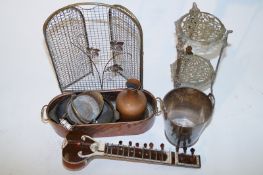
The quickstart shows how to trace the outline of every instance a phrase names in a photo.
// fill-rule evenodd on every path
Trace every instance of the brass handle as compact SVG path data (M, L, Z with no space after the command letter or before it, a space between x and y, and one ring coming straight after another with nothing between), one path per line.
M165 109L163 101L159 96L158 98L157 96L156 101L159 102L160 110L157 105L157 112L154 114L157 116L166 111L165 110Z
M46 109L48 106L49 105L44 105L41 110L41 121L44 123L48 123L49 120L46 114Z

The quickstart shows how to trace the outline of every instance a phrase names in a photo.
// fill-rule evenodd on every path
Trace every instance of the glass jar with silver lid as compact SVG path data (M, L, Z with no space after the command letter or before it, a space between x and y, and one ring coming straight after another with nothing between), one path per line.
M188 45L192 46L194 53L207 59L211 59L218 56L223 44L224 37L227 32L226 28L223 24L218 18L211 14L206 12L201 12L199 8L197 7L196 3L193 3L193 6L188 13L183 16L177 21L175 23L176 27L177 49L183 51Z

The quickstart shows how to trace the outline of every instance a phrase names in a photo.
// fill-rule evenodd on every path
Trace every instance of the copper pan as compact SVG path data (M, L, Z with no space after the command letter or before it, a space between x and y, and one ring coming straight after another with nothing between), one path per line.
M156 100L153 95L149 91L143 90L144 93L147 99L147 107L148 111L143 119L136 121L125 122L103 123L96 123L88 124L76 125L71 128L66 127L61 124L54 121L49 114L53 107L62 100L71 96L73 93L64 93L57 96L47 105L43 106L42 113L41 117L43 122L50 124L58 135L62 137L65 137L69 131L76 131L81 132L92 137L104 137L115 136L130 135L134 135L143 133L151 128L154 122L155 117L153 116L157 115L157 104ZM118 94L122 89L112 91L100 91L103 97L110 101L115 101Z

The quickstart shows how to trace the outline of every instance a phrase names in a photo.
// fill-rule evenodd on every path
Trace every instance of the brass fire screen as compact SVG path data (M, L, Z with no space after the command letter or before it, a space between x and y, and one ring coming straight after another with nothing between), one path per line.
M142 29L137 19L130 11L123 7L118 5L109 5L98 3L79 3L64 7L54 12L46 21L43 28L46 43L54 67L61 91L74 91L97 90L109 90L125 88L125 83L127 78L134 78L139 79L142 83L143 73L143 48Z

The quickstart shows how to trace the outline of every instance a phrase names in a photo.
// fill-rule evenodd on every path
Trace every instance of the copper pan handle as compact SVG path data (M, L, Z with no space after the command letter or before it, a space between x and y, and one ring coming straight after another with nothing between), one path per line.
M49 120L46 114L46 110L48 106L49 105L44 105L41 110L41 121L44 123L48 123Z

